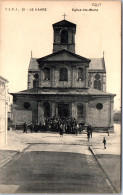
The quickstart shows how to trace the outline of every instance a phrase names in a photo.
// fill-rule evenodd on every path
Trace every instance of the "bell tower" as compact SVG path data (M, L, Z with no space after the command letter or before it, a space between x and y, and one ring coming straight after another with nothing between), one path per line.
M54 24L53 23L54 36L53 49L53 53L61 50L64 49L68 50L74 53L75 53L75 40L76 26L75 24L68 21L64 19L64 20L61 21Z

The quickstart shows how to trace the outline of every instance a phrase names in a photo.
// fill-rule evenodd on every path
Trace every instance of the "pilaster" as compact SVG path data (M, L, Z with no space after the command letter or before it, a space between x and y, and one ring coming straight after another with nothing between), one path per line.
M55 83L55 66L52 66L51 71L51 87L54 87Z
M88 102L85 102L85 125L89 124L88 123Z
M43 122L44 122L44 113L43 106L41 102L38 102L38 123Z
M103 83L102 81L103 87L103 91L106 92L106 74L103 74Z
M51 102L51 117L55 116L56 114L55 102Z
M111 112L110 115L111 119L110 120L110 125L113 126L113 114L114 102L114 98L111 98L110 101L111 106L110 107L111 110L109 111Z
M77 107L75 102L72 102L72 118L76 118L77 120Z
M70 67L72 68L71 73L71 87L75 87L75 78L76 80L75 75L75 66Z
M55 116L58 117L58 104L56 102L55 111Z
M39 83L40 87L42 87L43 77L43 70L41 68L40 73L40 85Z
M108 115L109 119L109 130L113 132L114 131L113 120L113 111L114 103L114 99L112 96L109 101L109 111Z
M86 66L85 71L85 87L88 87L88 68Z

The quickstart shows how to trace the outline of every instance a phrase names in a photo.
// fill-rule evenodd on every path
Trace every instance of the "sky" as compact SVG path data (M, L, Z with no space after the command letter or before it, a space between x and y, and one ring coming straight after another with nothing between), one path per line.
M76 54L80 55L87 58L99 58L103 57L103 51L104 55L106 67L106 78L107 86L106 91L117 95L114 99L114 109L120 110L121 105L120 101L121 93L121 5L120 1L51 1L1 1L1 16L0 27L1 31L0 38L0 75L7 79L9 82L9 92L16 92L27 89L27 77L29 64L31 56L31 50L33 58L40 58L44 56L52 53L53 45L53 31L52 24L60 21L64 19L63 14L67 14L66 19L67 20L77 25L75 41L76 43ZM39 11L35 10L39 8ZM90 9L92 11L86 11Z

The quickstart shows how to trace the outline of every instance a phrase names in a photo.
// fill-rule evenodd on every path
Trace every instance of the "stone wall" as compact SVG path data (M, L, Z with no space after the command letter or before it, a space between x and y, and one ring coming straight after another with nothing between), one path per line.
M25 122L28 124L32 123L32 111L30 110L20 110L16 109L16 112L14 120L14 124L16 125L16 124L20 125L24 123Z
M16 101L14 101L13 108L13 123L14 125L26 122L30 123L30 121L34 123L37 122L37 108L38 104L36 98L37 97L32 96L30 97L27 95L23 96L18 96L16 97ZM28 109L24 108L24 102L29 102L30 106Z
M57 116L58 118L58 104L60 103L67 104L69 105L70 117L75 118L77 119L79 123L84 122L86 126L88 124L89 124L99 131L101 129L107 129L111 127L113 131L113 100L110 96L106 97L102 97L80 96L69 96L65 95L59 96L55 95L55 96L50 95L40 96L37 97L35 94L35 96L31 95L32 96L24 95L26 96L17 97L14 112L13 119L14 117L14 123L16 123L22 121L30 122L32 117L32 121L33 123L40 122L44 122L45 118L44 113L44 105L43 107L44 102L48 102L50 106L50 117ZM83 104L83 108L84 112L83 117L79 117L78 119L78 115L77 106ZM28 102L30 103L30 107L28 110L24 109L24 102ZM101 104L102 105L102 109L97 109L97 104Z
M50 80L43 80L43 70L40 71L39 80L39 87L62 87L64 88L69 87L73 87L82 88L87 86L87 82L86 81L88 77L87 76L88 72L85 70L88 69L84 67L84 63L83 66L82 65L84 72L84 80L82 81L83 80L78 80L78 71L79 65L78 67L74 66L73 67L60 64L58 65L60 66L54 67L51 66L50 73ZM60 79L60 68L62 67L67 68L68 72L68 81L62 81L58 80ZM30 81L33 82L33 81L34 80ZM32 84L29 85L32 86ZM48 67L50 67L49 65Z
M98 127L104 129L105 127L109 127L112 126L113 128L112 117L113 119L112 115L111 104L112 104L111 102L111 98L107 97L109 98L94 98L93 100L89 101L88 106L88 114L87 118L89 119L86 121L94 127L98 129ZM96 104L99 104L100 102L103 106L103 108L99 110L98 110L96 106L98 105Z

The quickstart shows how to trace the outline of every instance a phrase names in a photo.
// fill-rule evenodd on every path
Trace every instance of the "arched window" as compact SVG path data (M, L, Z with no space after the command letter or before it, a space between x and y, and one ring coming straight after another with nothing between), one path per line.
M39 74L36 73L34 76L33 84L33 88L37 88L39 84Z
M39 80L34 79L33 82L33 88L38 88L39 84Z
M44 102L43 104L44 108L44 117L50 117L50 104L48 102Z
M39 76L36 72L36 74L34 76L35 79L38 80Z
M61 33L61 43L65 44L68 43L68 31L66 30L62 30Z
M84 72L83 68L79 68L78 71L78 80L79 80L83 81L84 79Z
M50 80L50 68L46 67L48 68L44 68L44 80Z
M94 83L94 88L98 90L101 90L101 81L99 80L95 80Z
M67 68L61 68L60 71L60 81L68 81L68 72Z
M83 104L81 104L77 106L77 112L78 118L83 118L84 117L84 113Z
M33 82L33 88L36 88L36 79L34 79Z

